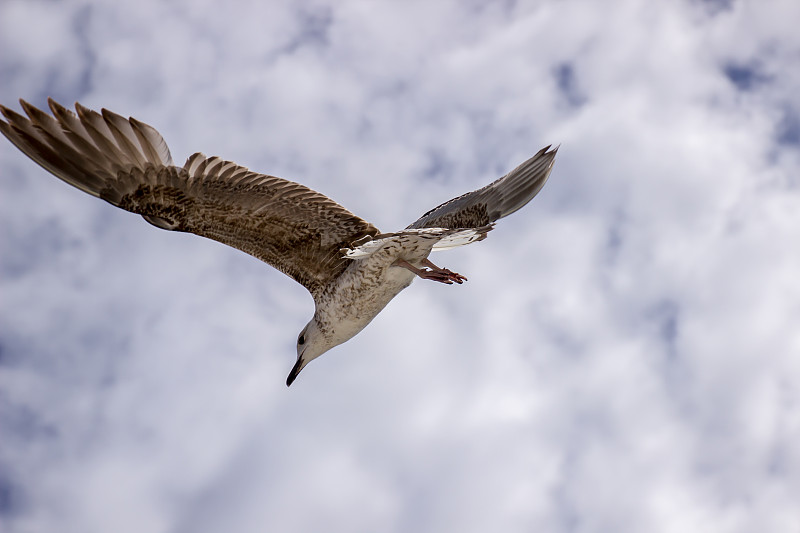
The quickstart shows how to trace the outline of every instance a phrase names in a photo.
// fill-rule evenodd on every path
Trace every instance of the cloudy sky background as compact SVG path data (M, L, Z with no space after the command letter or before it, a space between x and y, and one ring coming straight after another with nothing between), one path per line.
M41 107L47 96L134 116L160 130L178 163L197 150L306 184L388 231L403 227L435 204L494 180L549 143L562 143L551 179L533 203L500 223L487 241L435 256L434 261L470 277L463 287L417 281L356 337L308 366L289 390L283 383L294 361L295 338L314 310L303 287L245 254L197 237L165 232L58 181L1 139L0 149L0 532L219 532L307 531L800 532L800 259L800 3L731 1L353 2L171 1L4 0L0 5L0 101L16 109L19 96Z

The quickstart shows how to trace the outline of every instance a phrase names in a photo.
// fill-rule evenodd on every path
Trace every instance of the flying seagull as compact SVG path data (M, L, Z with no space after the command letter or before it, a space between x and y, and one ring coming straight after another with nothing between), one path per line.
M497 220L519 210L541 190L551 171L557 150L547 147L493 183L443 203L401 231L386 234L322 194L292 181L254 172L232 162L195 152L181 168L174 164L166 142L154 128L135 119L123 117L105 109L98 113L76 103L76 114L48 98L51 115L20 99L27 118L1 105L0 131L30 158L63 181L116 206L139 215L157 228L194 233L239 249L280 270L304 286L313 296L316 312L297 338L297 359L286 381L288 387L309 362L356 335L401 291L417 277L447 284L466 282L466 277L431 263L429 253L483 240Z

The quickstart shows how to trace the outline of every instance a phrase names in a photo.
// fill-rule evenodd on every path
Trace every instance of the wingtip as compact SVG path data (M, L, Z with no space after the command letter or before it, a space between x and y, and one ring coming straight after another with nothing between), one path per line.
M77 116L82 120L89 120L93 115L100 115L91 109L86 107L82 105L76 101L74 106L76 110Z
M101 108L100 113L103 118L107 121L115 120L129 121L129 119L105 108Z
M28 116L31 120L38 110L35 106L34 106L25 100L21 98L19 100L21 106L23 110Z
M10 119L10 115L15 114L16 114L14 111L7 107L0 104L0 113L8 120Z
M10 126L16 125L18 128L22 124L26 124L30 122L30 113L28 117L24 116L10 108L0 105L0 111ZM19 101L24 111L27 113L27 108L34 107L23 99L20 99Z
M52 98L48 96L48 105L53 115L63 122L68 121L75 118L75 114L70 110L63 106Z
M550 144L546 146L539 151L537 155L555 155L558 151L561 145L560 142L557 146L556 144L554 149L552 144Z

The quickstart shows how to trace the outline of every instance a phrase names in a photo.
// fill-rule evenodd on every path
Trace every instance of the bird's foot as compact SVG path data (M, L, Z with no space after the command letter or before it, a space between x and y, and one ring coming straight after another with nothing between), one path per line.
M453 281L459 284L461 284L469 279L462 275L449 270L445 268L441 268L434 264L427 258L422 261L422 265L429 267L432 271L442 273L446 275Z
M415 267L406 261L398 258L392 265L408 269L421 278L448 284L456 283L461 284L468 278L446 269L441 269L426 259L423 262L424 265L430 267L430 269L422 269Z

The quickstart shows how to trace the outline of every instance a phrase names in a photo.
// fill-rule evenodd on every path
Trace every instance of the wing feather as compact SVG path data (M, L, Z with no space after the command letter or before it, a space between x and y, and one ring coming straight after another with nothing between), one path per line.
M0 110L8 122L0 121L0 131L28 156L62 180L121 208L143 216L148 222L164 229L189 232L221 242L259 258L301 283L316 297L344 270L349 262L340 250L379 234L378 229L327 197L300 184L276 177L257 173L232 162L198 153L189 157L183 167L173 165L167 145L155 129L134 119L126 119L105 109L100 114L76 103L77 116L49 99L52 116L21 100L27 118L1 106Z
M152 127L131 117L129 121L144 153L147 160L155 163L159 163L166 166L173 165L173 163L170 152L166 143L159 133Z
M482 188L465 194L448 201L429 211L412 224L407 229L438 227L451 229L468 228L475 228L489 225L521 208L531 200L544 185L552 169L558 148L551 150L548 145L535 155L501 178Z

